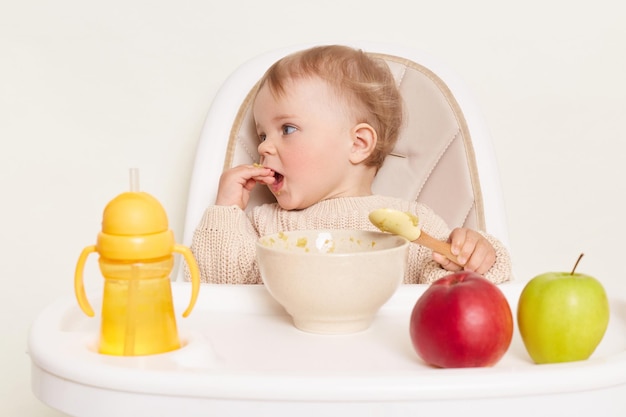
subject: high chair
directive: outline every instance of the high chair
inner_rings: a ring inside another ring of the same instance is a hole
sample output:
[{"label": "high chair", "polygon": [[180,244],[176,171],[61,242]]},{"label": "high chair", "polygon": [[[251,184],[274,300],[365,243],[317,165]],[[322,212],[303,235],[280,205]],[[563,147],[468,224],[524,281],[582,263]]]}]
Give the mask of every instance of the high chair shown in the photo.
[{"label": "high chair", "polygon": [[[350,44],[386,61],[395,76],[405,103],[406,120],[393,153],[387,157],[374,182],[372,190],[376,193],[420,201],[429,206],[445,220],[451,228],[463,226],[485,231],[495,236],[508,246],[507,224],[497,165],[490,137],[476,104],[460,79],[441,63],[421,52],[397,45],[369,43]],[[199,139],[190,185],[184,228],[183,244],[190,245],[193,235],[206,207],[214,203],[217,193],[219,177],[223,170],[241,164],[252,164],[260,160],[257,150],[258,141],[251,113],[251,106],[257,82],[269,66],[285,55],[314,45],[297,45],[265,53],[245,63],[232,73],[217,93],[211,106]],[[267,187],[254,187],[247,210],[261,203],[275,201]]]},{"label": "high chair", "polygon": [[[296,330],[285,310],[272,299],[264,285],[203,285],[193,315],[178,321],[182,348],[160,354],[128,357],[97,353],[98,321],[81,313],[73,296],[62,297],[39,314],[30,330],[28,348],[33,392],[42,402],[69,415],[87,417],[131,417],[140,415],[200,417],[210,415],[247,416],[358,416],[457,415],[480,408],[482,415],[520,417],[558,407],[562,414],[581,415],[581,411],[606,416],[623,416],[626,393],[626,356],[623,308],[613,309],[605,339],[589,360],[543,366],[535,366],[524,349],[519,332],[514,332],[511,348],[495,366],[464,372],[434,368],[418,360],[410,343],[407,325],[414,304],[428,286],[403,284],[381,309],[370,329],[343,336],[313,335]],[[421,53],[396,46],[358,43],[353,44],[388,61],[397,79],[408,108],[408,123],[396,148],[376,178],[375,192],[420,200],[432,206],[453,227],[463,225],[485,230],[507,243],[507,232],[498,174],[490,140],[476,107],[460,81],[439,63]],[[248,109],[255,85],[267,67],[283,55],[310,45],[301,45],[266,53],[238,68],[216,95],[200,139],[191,182],[184,234],[184,244],[188,246],[204,209],[215,200],[220,173],[225,167],[258,161],[257,144]],[[176,314],[187,306],[191,284],[180,277],[171,285]],[[523,286],[523,281],[500,285],[514,312]],[[265,187],[256,187],[251,206],[271,199]],[[623,291],[609,291],[611,304],[620,307],[626,305]],[[92,294],[95,312],[102,299]]]}]

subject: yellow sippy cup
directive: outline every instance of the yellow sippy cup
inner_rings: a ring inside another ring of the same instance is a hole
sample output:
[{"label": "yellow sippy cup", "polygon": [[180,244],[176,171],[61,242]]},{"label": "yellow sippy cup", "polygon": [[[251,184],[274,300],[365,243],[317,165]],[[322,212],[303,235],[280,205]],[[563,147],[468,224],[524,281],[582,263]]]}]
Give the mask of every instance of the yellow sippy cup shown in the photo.
[{"label": "yellow sippy cup", "polygon": [[122,193],[109,202],[104,210],[101,231],[98,236],[96,245],[85,247],[80,255],[76,266],[74,283],[76,297],[81,308],[88,316],[93,317],[94,312],[86,297],[83,281],[84,265],[89,254],[98,251],[100,270],[105,280],[100,335],[98,351],[103,354],[133,356],[166,352],[180,348],[169,277],[174,262],[173,251],[182,254],[189,267],[192,280],[192,293],[190,302],[182,317],[187,317],[195,304],[199,289],[199,271],[193,255],[187,247],[175,244],[173,232],[169,230],[167,216],[159,201],[147,193],[138,191],[138,173],[134,168],[131,172],[131,191]]}]

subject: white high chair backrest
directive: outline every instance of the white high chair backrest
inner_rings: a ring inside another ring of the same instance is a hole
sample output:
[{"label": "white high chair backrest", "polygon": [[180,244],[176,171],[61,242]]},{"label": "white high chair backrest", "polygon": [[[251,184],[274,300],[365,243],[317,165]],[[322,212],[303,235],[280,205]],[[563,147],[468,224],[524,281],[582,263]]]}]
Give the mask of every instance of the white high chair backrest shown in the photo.
[{"label": "white high chair backrest", "polygon": [[[441,63],[422,52],[396,45],[360,42],[346,44],[365,51],[386,61],[397,80],[405,105],[406,120],[393,154],[388,156],[373,185],[374,193],[418,200],[428,205],[446,221],[451,228],[463,226],[486,231],[499,239],[508,247],[508,232],[498,169],[489,134],[476,104],[460,79]],[[217,193],[219,178],[224,169],[241,164],[251,164],[259,160],[257,149],[258,141],[250,110],[257,82],[273,63],[287,54],[314,46],[310,44],[293,46],[265,53],[241,65],[224,83],[217,93],[209,110],[198,144],[191,179],[184,227],[183,244],[189,246],[196,228],[206,207],[214,203]],[[266,187],[255,187],[248,208],[274,200]]]}]

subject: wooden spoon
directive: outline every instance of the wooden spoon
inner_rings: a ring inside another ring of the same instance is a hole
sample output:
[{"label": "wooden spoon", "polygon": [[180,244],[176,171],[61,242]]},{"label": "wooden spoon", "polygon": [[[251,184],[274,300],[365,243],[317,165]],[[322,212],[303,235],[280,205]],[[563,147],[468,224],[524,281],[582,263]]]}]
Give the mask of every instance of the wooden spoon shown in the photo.
[{"label": "wooden spoon", "polygon": [[369,221],[382,231],[402,236],[413,242],[424,246],[434,251],[443,255],[448,259],[458,264],[457,258],[451,251],[451,246],[448,242],[441,241],[433,237],[422,231],[419,227],[419,220],[417,216],[411,213],[385,208],[373,210],[369,215]]}]

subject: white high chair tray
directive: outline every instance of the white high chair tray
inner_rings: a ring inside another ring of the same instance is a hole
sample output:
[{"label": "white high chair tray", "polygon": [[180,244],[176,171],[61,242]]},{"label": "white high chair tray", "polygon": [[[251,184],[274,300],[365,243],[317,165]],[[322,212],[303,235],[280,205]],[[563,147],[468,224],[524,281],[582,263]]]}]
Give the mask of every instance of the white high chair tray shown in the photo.
[{"label": "white high chair tray", "polygon": [[[481,407],[481,415],[525,416],[554,406],[561,413],[583,414],[585,410],[596,415],[624,415],[626,408],[626,298],[611,299],[612,314],[609,327],[601,344],[589,360],[562,364],[534,365],[523,347],[516,325],[511,347],[501,361],[491,368],[437,369],[424,365],[412,348],[408,330],[410,313],[415,302],[426,287],[421,285],[404,285],[381,310],[369,330],[347,335],[320,335],[303,332],[293,326],[291,319],[262,286],[236,286],[202,285],[196,306],[188,318],[179,316],[188,303],[191,292],[189,283],[173,282],[172,287],[182,348],[168,353],[137,357],[117,357],[98,354],[96,348],[100,317],[90,318],[82,314],[73,296],[60,299],[42,312],[32,326],[29,343],[32,366],[32,387],[36,396],[50,406],[72,416],[205,416],[209,415],[388,416],[432,412],[441,415],[467,413],[467,407]],[[509,300],[514,316],[522,283],[500,285]],[[92,294],[95,310],[99,312],[100,300]]]}]

